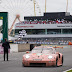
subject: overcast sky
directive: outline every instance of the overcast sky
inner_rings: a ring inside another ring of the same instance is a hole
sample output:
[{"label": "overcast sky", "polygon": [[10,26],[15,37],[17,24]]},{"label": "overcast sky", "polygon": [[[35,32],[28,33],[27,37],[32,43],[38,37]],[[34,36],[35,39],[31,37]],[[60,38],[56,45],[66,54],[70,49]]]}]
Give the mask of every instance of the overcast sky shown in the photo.
[{"label": "overcast sky", "polygon": [[[47,7],[46,8],[47,12],[65,12],[66,10],[67,0],[46,0],[47,2],[46,1],[47,6],[46,4]],[[41,9],[41,11],[44,11],[45,7],[44,9],[45,4],[45,0],[36,0],[39,2]],[[69,11],[72,15],[72,0],[68,0],[68,13]]]},{"label": "overcast sky", "polygon": [[[22,22],[24,20],[24,16],[31,16],[32,15],[33,17],[34,13],[34,8],[33,1],[31,0],[0,0],[0,12],[4,11],[8,11],[9,15],[9,28],[10,28],[16,16],[16,14],[20,14],[20,18]],[[46,12],[66,12],[66,8],[67,0],[46,0],[47,1],[46,4]],[[36,15],[39,15],[39,11],[41,11],[41,14],[42,16],[45,11],[45,0],[37,0],[36,1]],[[72,15],[72,0],[69,0],[68,3],[68,13],[69,11]],[[39,7],[38,9],[37,7],[38,5]],[[19,20],[15,21],[18,22],[18,21]]]}]

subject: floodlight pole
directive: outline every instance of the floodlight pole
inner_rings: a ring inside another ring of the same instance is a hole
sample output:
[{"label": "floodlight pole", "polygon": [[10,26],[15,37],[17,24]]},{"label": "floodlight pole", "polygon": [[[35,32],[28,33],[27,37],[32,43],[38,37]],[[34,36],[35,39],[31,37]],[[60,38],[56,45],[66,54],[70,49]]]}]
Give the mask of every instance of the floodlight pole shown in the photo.
[{"label": "floodlight pole", "polygon": [[66,12],[67,14],[68,8],[68,0],[67,1]]},{"label": "floodlight pole", "polygon": [[35,0],[33,0],[34,6],[34,14],[36,17],[35,6]]},{"label": "floodlight pole", "polygon": [[46,0],[45,1],[45,14],[46,12]]}]

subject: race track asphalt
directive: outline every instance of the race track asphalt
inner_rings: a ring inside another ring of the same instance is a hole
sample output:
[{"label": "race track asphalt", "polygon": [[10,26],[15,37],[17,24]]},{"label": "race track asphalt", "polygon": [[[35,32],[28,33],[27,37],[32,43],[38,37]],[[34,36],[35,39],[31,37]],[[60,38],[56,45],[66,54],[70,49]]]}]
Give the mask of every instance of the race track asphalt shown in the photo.
[{"label": "race track asphalt", "polygon": [[22,67],[22,55],[26,53],[23,52],[17,53],[10,53],[9,56],[9,61],[5,61],[4,63],[3,59],[3,55],[0,54],[0,72],[62,72],[68,69],[71,69],[72,67],[72,47],[68,48],[67,47],[62,49],[58,49],[56,50],[62,53],[63,53],[64,57],[64,62],[63,66],[57,67]]}]

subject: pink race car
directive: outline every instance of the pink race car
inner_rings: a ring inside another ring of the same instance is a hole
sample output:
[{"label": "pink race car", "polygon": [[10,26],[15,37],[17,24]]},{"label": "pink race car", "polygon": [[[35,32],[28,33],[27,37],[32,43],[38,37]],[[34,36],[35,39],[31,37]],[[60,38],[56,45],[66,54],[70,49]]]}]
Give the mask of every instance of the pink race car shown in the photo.
[{"label": "pink race car", "polygon": [[[29,53],[29,51],[25,52],[28,53],[23,55],[22,64],[24,66],[62,66],[63,64],[63,55],[61,53],[57,52],[56,52],[55,48],[46,46],[37,46],[39,47],[34,47],[32,51]],[[56,48],[57,48],[57,47],[56,46]]]}]

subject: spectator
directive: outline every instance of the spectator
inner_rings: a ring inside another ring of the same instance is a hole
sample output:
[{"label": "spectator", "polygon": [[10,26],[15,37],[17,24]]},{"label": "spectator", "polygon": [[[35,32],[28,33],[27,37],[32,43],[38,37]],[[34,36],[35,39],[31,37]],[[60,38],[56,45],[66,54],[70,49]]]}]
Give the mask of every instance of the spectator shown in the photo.
[{"label": "spectator", "polygon": [[8,60],[8,49],[10,49],[10,46],[8,41],[7,40],[6,38],[5,41],[2,45],[3,48],[4,46],[4,62],[5,60],[5,54],[7,54],[7,62]]}]

